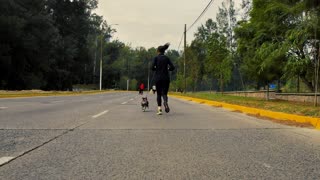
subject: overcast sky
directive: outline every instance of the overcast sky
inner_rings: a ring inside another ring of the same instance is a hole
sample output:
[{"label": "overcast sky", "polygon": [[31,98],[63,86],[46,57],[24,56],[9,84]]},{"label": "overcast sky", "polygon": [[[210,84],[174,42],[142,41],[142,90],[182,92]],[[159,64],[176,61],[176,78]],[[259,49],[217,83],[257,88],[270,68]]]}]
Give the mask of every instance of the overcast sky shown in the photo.
[{"label": "overcast sky", "polygon": [[[98,15],[103,15],[105,20],[107,20],[108,24],[119,24],[119,26],[113,26],[118,30],[114,37],[114,38],[131,45],[133,47],[143,46],[147,48],[156,47],[170,41],[172,45],[170,48],[177,49],[183,32],[184,24],[191,25],[211,0],[99,0],[99,7],[96,12]],[[224,0],[215,0],[213,4],[207,12],[193,29],[191,29],[187,36],[188,37],[187,41],[189,42],[193,39],[193,35],[197,28],[209,18],[215,19],[218,9],[218,8]],[[242,0],[236,0],[236,2],[240,2]]]}]

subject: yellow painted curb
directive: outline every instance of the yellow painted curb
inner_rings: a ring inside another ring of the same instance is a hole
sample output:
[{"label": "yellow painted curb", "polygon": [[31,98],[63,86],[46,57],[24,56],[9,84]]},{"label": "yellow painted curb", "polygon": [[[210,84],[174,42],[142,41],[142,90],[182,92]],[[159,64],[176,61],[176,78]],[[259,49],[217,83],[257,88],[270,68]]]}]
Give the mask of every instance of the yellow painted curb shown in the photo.
[{"label": "yellow painted curb", "polygon": [[248,107],[220,102],[202,99],[176,95],[171,95],[169,96],[173,97],[186,100],[209,105],[219,107],[223,107],[223,108],[235,111],[240,111],[247,114],[254,115],[258,115],[264,117],[273,118],[271,119],[281,120],[294,121],[300,123],[308,123],[312,124],[315,128],[320,130],[320,118],[315,118],[304,116],[297,115],[271,111]]},{"label": "yellow painted curb", "polygon": [[[75,96],[92,95],[102,94],[111,93],[118,93],[129,92],[127,91],[113,90],[115,91],[101,91],[103,92],[97,91],[89,92],[87,91],[83,93],[59,93],[59,91],[57,91],[57,93],[52,92],[46,93],[40,94],[42,93],[34,94],[23,94],[20,96],[14,96],[14,94],[9,94],[13,96],[5,96],[6,94],[0,94],[0,98],[1,99],[11,99],[28,98],[44,97],[59,96]],[[17,95],[19,95],[18,93]]]}]

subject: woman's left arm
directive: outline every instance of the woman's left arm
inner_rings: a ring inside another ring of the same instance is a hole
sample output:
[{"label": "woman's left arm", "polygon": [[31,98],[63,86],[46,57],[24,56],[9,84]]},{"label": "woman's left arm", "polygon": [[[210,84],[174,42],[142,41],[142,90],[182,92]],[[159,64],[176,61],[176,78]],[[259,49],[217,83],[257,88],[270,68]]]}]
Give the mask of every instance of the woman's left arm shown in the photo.
[{"label": "woman's left arm", "polygon": [[169,58],[168,59],[169,71],[171,71],[175,70],[175,66],[174,66]]}]

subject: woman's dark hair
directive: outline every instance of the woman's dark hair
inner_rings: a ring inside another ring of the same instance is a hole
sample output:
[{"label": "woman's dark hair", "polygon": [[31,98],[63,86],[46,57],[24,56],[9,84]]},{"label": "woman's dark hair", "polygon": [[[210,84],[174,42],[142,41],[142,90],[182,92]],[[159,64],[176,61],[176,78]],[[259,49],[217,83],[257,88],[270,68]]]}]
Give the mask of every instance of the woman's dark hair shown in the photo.
[{"label": "woman's dark hair", "polygon": [[165,45],[161,46],[160,46],[156,49],[161,53],[165,53],[165,51],[169,48],[170,44],[171,43],[166,43]]}]

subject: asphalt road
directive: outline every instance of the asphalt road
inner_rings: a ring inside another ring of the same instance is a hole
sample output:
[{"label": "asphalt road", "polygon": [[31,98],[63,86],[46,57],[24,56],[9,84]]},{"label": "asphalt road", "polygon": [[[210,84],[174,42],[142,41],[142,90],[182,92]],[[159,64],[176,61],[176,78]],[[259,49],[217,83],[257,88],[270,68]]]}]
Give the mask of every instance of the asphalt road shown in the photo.
[{"label": "asphalt road", "polygon": [[277,124],[272,122],[217,108],[176,99],[170,99],[171,113],[160,116],[156,115],[156,104],[154,95],[148,95],[151,106],[147,112],[142,112],[140,106],[141,97],[134,93],[108,93],[95,95],[58,97],[47,97],[8,99],[0,99],[0,179],[8,180],[13,179],[122,179],[320,179],[320,131],[306,128],[299,128]]}]

